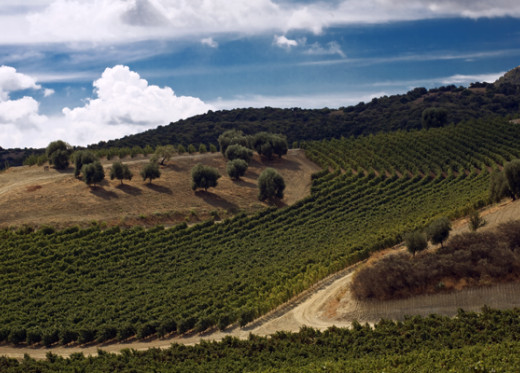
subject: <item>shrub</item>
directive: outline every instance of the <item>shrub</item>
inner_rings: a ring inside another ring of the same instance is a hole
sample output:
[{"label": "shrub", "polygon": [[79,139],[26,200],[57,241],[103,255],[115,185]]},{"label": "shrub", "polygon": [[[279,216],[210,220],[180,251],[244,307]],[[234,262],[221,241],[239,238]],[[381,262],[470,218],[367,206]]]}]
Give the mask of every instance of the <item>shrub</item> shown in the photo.
[{"label": "shrub", "polygon": [[193,144],[189,144],[187,150],[189,154],[192,154],[196,152],[196,149],[194,145]]},{"label": "shrub", "polygon": [[470,211],[468,224],[471,231],[475,231],[479,228],[485,226],[486,222],[480,215],[478,211],[474,209]]},{"label": "shrub", "polygon": [[201,143],[202,144],[200,144],[198,149],[199,153],[203,154],[207,152],[207,148],[206,145]]}]

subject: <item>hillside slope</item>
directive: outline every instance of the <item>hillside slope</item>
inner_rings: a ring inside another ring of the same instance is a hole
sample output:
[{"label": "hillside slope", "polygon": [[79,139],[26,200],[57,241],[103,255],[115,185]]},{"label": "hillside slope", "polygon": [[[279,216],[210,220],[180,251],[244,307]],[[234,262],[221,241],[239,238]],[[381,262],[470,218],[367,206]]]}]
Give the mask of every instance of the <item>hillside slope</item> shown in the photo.
[{"label": "hillside slope", "polygon": [[[133,181],[125,181],[122,186],[118,180],[110,181],[108,169],[114,161],[104,161],[106,179],[97,187],[90,188],[82,181],[74,178],[72,169],[62,172],[51,169],[47,171],[37,166],[12,168],[0,174],[0,207],[0,227],[15,226],[26,224],[34,226],[51,225],[58,227],[74,225],[86,226],[92,221],[102,221],[112,225],[139,225],[172,224],[185,221],[194,222],[207,219],[216,212],[224,218],[242,211],[253,212],[264,208],[269,205],[258,201],[257,179],[262,170],[269,166],[279,170],[287,183],[283,204],[290,205],[310,194],[311,174],[321,169],[320,167],[306,159],[302,150],[291,150],[282,160],[261,161],[256,154],[244,178],[238,181],[232,181],[226,174],[226,162],[220,153],[176,156],[172,158],[162,169],[162,176],[151,184],[143,181],[139,174],[140,169],[149,160],[145,158],[122,160],[129,165],[134,175]],[[204,191],[192,192],[190,170],[198,162],[216,167],[222,176],[217,187]]]},{"label": "hillside slope", "polygon": [[91,148],[125,147],[166,144],[217,144],[217,138],[224,131],[232,128],[242,130],[248,134],[263,131],[282,133],[286,135],[290,145],[295,141],[316,140],[363,135],[385,131],[417,129],[422,127],[422,112],[428,108],[444,108],[447,112],[447,118],[443,124],[457,123],[463,120],[493,116],[518,115],[520,100],[520,78],[517,73],[518,69],[512,69],[494,84],[482,83],[473,83],[469,88],[457,87],[453,85],[430,89],[416,88],[404,94],[375,98],[370,102],[337,109],[302,109],[298,108],[282,109],[268,107],[259,109],[251,108],[218,111],[196,116],[138,134],[92,145]]}]

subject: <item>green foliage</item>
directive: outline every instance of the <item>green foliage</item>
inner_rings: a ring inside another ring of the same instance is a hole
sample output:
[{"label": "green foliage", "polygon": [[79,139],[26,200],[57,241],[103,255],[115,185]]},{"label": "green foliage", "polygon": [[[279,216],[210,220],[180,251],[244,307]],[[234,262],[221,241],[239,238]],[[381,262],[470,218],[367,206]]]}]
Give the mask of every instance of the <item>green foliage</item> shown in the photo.
[{"label": "green foliage", "polygon": [[189,154],[192,154],[196,152],[196,149],[194,145],[193,144],[189,144],[187,150]]},{"label": "green foliage", "polygon": [[405,235],[404,241],[407,248],[409,252],[415,255],[416,252],[422,251],[426,249],[428,245],[426,238],[426,236],[423,232],[419,231],[414,231]]},{"label": "green foliage", "polygon": [[81,174],[83,175],[83,180],[87,185],[96,184],[100,183],[105,177],[105,175],[103,167],[99,161],[95,161],[95,162],[84,165],[81,170]]},{"label": "green foliage", "polygon": [[201,143],[199,146],[198,150],[200,154],[202,154],[207,153],[207,149],[206,145]]},{"label": "green foliage", "polygon": [[442,108],[428,108],[423,110],[421,118],[422,120],[422,125],[425,129],[436,127],[441,127],[447,124],[448,113],[446,109]]},{"label": "green foliage", "polygon": [[130,154],[132,158],[136,157],[137,155],[145,153],[141,146],[137,145],[136,145],[132,147]]},{"label": "green foliage", "polygon": [[143,155],[146,156],[149,154],[154,153],[154,151],[153,147],[147,144],[143,149]]},{"label": "green foliage", "polygon": [[468,223],[470,230],[474,232],[485,225],[486,224],[486,220],[481,217],[477,209],[471,209],[469,213],[468,219]]},{"label": "green foliage", "polygon": [[483,83],[475,87],[479,89],[448,86],[430,89],[416,88],[404,94],[375,98],[369,102],[362,102],[356,105],[337,109],[304,109],[248,108],[218,111],[196,116],[138,134],[96,145],[95,147],[127,146],[151,144],[155,146],[170,143],[217,143],[218,136],[230,129],[241,131],[248,135],[263,131],[283,133],[287,136],[288,142],[316,140],[364,135],[372,133],[418,129],[422,128],[422,114],[424,110],[432,107],[449,110],[449,122],[455,123],[476,118],[487,118],[493,116],[517,115],[520,109],[520,90]]},{"label": "green foliage", "polygon": [[276,198],[281,199],[283,198],[283,194],[285,187],[285,183],[283,178],[275,169],[271,168],[266,168],[260,175],[258,179],[258,186],[259,190],[258,199],[262,201],[266,199]]},{"label": "green foliage", "polygon": [[286,136],[279,134],[275,134],[264,132],[259,132],[252,137],[251,142],[252,147],[256,150],[258,154],[265,157],[270,160],[275,153],[280,158],[287,153],[288,146]]},{"label": "green foliage", "polygon": [[[157,146],[152,161],[156,161],[160,163],[162,165],[172,157],[175,153],[175,149],[173,145],[167,145],[163,146]],[[181,154],[180,150],[179,149],[179,154]]]},{"label": "green foliage", "polygon": [[213,153],[217,152],[218,150],[214,144],[210,144],[209,149],[210,152]]},{"label": "green foliage", "polygon": [[244,147],[249,147],[249,141],[248,137],[244,135],[243,131],[233,130],[229,130],[224,132],[218,137],[218,141],[220,148],[221,153],[225,156],[228,146],[233,145],[240,145]]},{"label": "green foliage", "polygon": [[428,226],[427,231],[427,235],[428,239],[434,244],[441,244],[443,247],[443,242],[447,239],[451,230],[451,224],[450,220],[446,217],[442,217],[434,221]]},{"label": "green foliage", "polygon": [[0,365],[7,373],[44,372],[110,372],[115,370],[129,372],[153,371],[162,372],[323,372],[452,372],[515,372],[520,363],[518,335],[520,331],[520,313],[518,309],[501,311],[484,308],[480,314],[461,311],[454,317],[431,315],[427,317],[411,317],[399,322],[382,320],[371,326],[358,324],[352,328],[332,328],[322,331],[304,327],[298,333],[282,332],[263,337],[253,335],[243,340],[229,336],[218,342],[202,341],[194,346],[175,344],[166,349],[151,349],[142,351],[124,350],[119,354],[100,352],[97,357],[85,357],[81,354],[74,354],[67,358],[61,358],[49,352],[45,361],[26,358],[19,360],[0,356]]},{"label": "green foliage", "polygon": [[[226,166],[226,171],[230,178],[237,180],[242,176],[244,176],[246,171],[248,167],[248,163],[244,160],[240,158],[229,161]],[[230,147],[229,146],[228,151]]]},{"label": "green foliage", "polygon": [[253,154],[252,150],[244,146],[237,144],[232,144],[234,145],[230,145],[226,148],[225,155],[226,159],[230,161],[237,159],[241,159],[245,161],[245,162],[249,164],[252,158]]},{"label": "green foliage", "polygon": [[490,179],[489,190],[489,197],[492,202],[500,202],[503,198],[513,196],[511,192],[506,178],[504,173],[499,171],[494,171],[491,175]]},{"label": "green foliage", "polygon": [[143,167],[140,173],[140,174],[144,181],[149,178],[149,183],[151,184],[153,180],[158,178],[162,175],[161,174],[158,163],[152,160]]},{"label": "green foliage", "polygon": [[87,185],[96,184],[100,183],[105,177],[105,171],[103,167],[99,161],[94,161],[96,162],[85,164],[81,169],[81,173],[83,176],[83,180]]},{"label": "green foliage", "polygon": [[81,150],[75,152],[72,157],[73,159],[75,170],[74,175],[75,177],[79,177],[83,166],[88,164],[93,163],[98,160],[97,156],[91,151],[85,150]]},{"label": "green foliage", "polygon": [[514,199],[520,197],[520,159],[515,159],[510,162],[506,163],[503,171],[510,191]]},{"label": "green foliage", "polygon": [[[308,157],[322,166],[324,171],[314,174],[310,196],[286,208],[268,208],[250,216],[242,214],[215,224],[211,221],[188,228],[184,225],[158,231],[150,231],[140,228],[101,231],[99,226],[61,231],[48,235],[3,230],[0,246],[0,329],[31,329],[36,319],[42,332],[42,343],[51,343],[55,329],[77,331],[84,328],[96,329],[95,339],[109,321],[118,331],[117,339],[128,338],[130,332],[136,334],[143,324],[170,318],[176,321],[179,331],[193,329],[200,319],[233,323],[268,312],[329,274],[367,257],[371,252],[397,244],[404,233],[428,225],[436,216],[462,217],[472,205],[476,208],[488,203],[489,169],[520,157],[520,127],[502,121],[475,121],[423,131],[400,131],[372,136],[306,143],[305,150]],[[514,228],[507,239],[516,240]]]},{"label": "green foliage", "polygon": [[71,152],[71,148],[68,144],[61,140],[56,141],[52,142],[47,146],[45,154],[50,164],[54,166],[55,168],[60,170],[68,168],[70,154]]},{"label": "green foliage", "polygon": [[178,144],[177,150],[178,154],[182,155],[183,154],[186,152],[186,148],[181,144],[179,146]]},{"label": "green foliage", "polygon": [[197,164],[197,165],[193,167],[191,171],[192,183],[192,189],[195,190],[198,188],[203,188],[207,191],[208,188],[212,187],[216,187],[218,183],[217,181],[221,176],[216,168],[210,166],[206,166],[201,164]]},{"label": "green foliage", "polygon": [[121,184],[123,184],[123,179],[130,180],[132,179],[133,175],[128,166],[129,165],[123,164],[120,162],[114,162],[111,167],[110,176],[111,180],[116,179],[120,180]]}]

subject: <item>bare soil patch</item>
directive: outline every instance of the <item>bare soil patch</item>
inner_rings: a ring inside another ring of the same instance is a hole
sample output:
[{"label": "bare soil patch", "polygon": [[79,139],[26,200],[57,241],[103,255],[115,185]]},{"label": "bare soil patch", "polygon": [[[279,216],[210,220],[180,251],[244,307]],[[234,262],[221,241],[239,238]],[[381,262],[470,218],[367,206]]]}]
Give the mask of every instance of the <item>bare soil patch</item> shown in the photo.
[{"label": "bare soil patch", "polygon": [[[310,194],[311,174],[321,169],[306,158],[302,149],[290,150],[284,158],[271,161],[263,161],[256,154],[245,176],[240,181],[233,181],[225,173],[226,162],[220,153],[185,155],[174,157],[161,168],[162,175],[151,184],[143,181],[139,174],[143,164],[149,160],[143,157],[123,159],[123,163],[128,164],[135,177],[130,181],[125,181],[122,186],[118,180],[111,181],[108,177],[109,168],[114,161],[103,161],[107,178],[98,186],[90,187],[74,177],[72,167],[64,171],[49,170],[36,166],[27,166],[12,168],[0,174],[0,227],[28,224],[33,226],[52,225],[60,228],[72,225],[86,226],[93,221],[106,222],[108,226],[118,224],[124,226],[138,225],[174,224],[182,221],[195,222],[207,219],[213,214],[217,213],[223,218],[241,211],[252,212],[265,208],[268,204],[257,200],[257,179],[262,170],[269,166],[277,169],[284,178],[286,183],[285,196],[280,205],[290,205]],[[207,191],[191,191],[191,168],[198,162],[218,168],[222,176],[219,180],[218,186]]]}]

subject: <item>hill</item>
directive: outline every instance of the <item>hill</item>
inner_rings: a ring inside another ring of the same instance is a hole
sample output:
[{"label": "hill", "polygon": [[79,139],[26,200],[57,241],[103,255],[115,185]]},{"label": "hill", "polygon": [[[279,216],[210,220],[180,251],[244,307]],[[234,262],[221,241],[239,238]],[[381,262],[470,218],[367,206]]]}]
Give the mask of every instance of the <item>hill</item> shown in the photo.
[{"label": "hill", "polygon": [[520,102],[520,80],[518,69],[513,69],[498,80],[495,84],[481,83],[474,83],[467,88],[451,85],[432,89],[416,88],[404,94],[375,98],[370,102],[337,109],[302,109],[298,108],[282,109],[268,107],[260,109],[248,108],[210,112],[146,131],[142,133],[92,145],[91,148],[124,147],[171,144],[217,144],[217,138],[224,131],[230,129],[239,129],[248,134],[264,131],[286,134],[290,145],[295,142],[365,135],[385,131],[420,129],[422,125],[422,112],[429,108],[441,108],[446,110],[447,117],[443,124],[456,123],[464,120],[494,116],[518,115]]},{"label": "hill", "polygon": [[[98,187],[90,188],[82,181],[74,178],[72,169],[63,172],[36,166],[27,166],[12,168],[0,174],[0,204],[10,208],[0,210],[0,227],[28,225],[35,226],[51,225],[57,228],[62,228],[73,225],[87,226],[93,221],[103,222],[111,226],[118,225],[123,226],[164,224],[168,225],[184,222],[196,222],[209,219],[216,214],[220,218],[225,218],[240,212],[252,213],[263,209],[268,205],[258,201],[257,179],[262,170],[268,166],[277,168],[286,181],[285,199],[281,203],[290,205],[310,194],[311,174],[319,170],[318,166],[306,159],[302,150],[291,150],[284,158],[262,163],[256,154],[245,176],[240,181],[233,181],[226,175],[226,161],[220,153],[177,156],[172,158],[162,169],[162,176],[150,185],[139,177],[139,171],[149,158],[142,157],[123,159],[124,163],[129,165],[134,175],[134,179],[121,186],[118,180],[111,181],[107,178]],[[216,167],[222,176],[217,187],[205,191],[192,192],[190,170],[199,162]],[[104,167],[109,168],[113,161],[104,160]]]},{"label": "hill", "polygon": [[520,156],[520,148],[516,140],[520,135],[520,127],[505,120],[475,121],[421,131],[399,131],[358,138],[306,143],[306,154],[325,168],[314,177],[310,196],[288,207],[264,209],[250,216],[240,215],[216,225],[211,221],[188,228],[182,225],[167,229],[102,229],[98,226],[80,229],[26,231],[2,229],[0,244],[0,285],[4,290],[0,295],[0,338],[15,343],[26,341],[46,344],[114,340],[192,330],[203,331],[216,325],[223,328],[234,322],[244,325],[258,316],[271,310],[326,276],[365,258],[372,252],[399,243],[403,233],[425,225],[440,216],[460,217],[470,208],[488,204],[489,172]]}]

